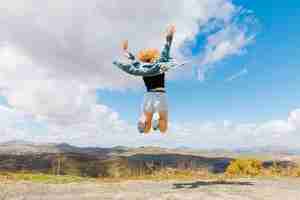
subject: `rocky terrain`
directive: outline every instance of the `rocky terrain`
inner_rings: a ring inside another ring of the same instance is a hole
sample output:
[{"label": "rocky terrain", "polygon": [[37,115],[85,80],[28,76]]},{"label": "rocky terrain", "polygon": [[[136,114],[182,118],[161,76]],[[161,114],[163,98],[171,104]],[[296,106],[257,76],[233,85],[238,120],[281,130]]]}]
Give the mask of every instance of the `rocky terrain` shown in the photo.
[{"label": "rocky terrain", "polygon": [[5,200],[66,200],[154,200],[237,200],[298,200],[300,196],[300,179],[271,179],[267,180],[247,179],[229,181],[200,180],[188,181],[163,181],[159,182],[147,181],[131,181],[116,183],[79,183],[59,185],[26,183],[8,184],[0,186],[0,199]]}]

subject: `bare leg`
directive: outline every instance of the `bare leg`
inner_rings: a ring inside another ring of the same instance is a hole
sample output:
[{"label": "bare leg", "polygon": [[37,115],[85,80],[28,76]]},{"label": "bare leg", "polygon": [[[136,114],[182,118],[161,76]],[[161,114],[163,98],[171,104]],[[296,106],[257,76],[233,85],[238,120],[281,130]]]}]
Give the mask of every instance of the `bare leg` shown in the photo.
[{"label": "bare leg", "polygon": [[160,112],[159,113],[159,128],[162,133],[165,133],[167,131],[168,125],[168,112],[166,111],[162,111]]},{"label": "bare leg", "polygon": [[150,132],[152,125],[151,126],[153,114],[152,112],[144,112],[144,113],[146,120],[146,126],[144,132],[145,134],[146,132],[146,134]]}]

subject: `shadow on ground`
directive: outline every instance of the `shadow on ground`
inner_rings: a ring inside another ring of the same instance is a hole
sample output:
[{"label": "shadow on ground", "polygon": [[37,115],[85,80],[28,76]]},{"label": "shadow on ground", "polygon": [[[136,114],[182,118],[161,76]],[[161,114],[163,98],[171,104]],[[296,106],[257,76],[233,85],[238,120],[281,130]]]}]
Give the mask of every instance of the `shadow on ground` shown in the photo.
[{"label": "shadow on ground", "polygon": [[251,182],[247,182],[233,181],[195,181],[197,182],[185,183],[175,183],[173,184],[174,188],[172,189],[194,189],[203,186],[221,185],[231,185],[246,186],[250,186],[255,185]]}]

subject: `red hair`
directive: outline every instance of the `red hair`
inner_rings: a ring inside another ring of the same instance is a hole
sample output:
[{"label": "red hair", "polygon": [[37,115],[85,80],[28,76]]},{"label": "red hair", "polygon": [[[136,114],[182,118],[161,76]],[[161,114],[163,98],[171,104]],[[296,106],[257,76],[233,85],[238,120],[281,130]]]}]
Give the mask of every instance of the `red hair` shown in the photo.
[{"label": "red hair", "polygon": [[147,49],[141,50],[138,54],[137,56],[140,61],[145,62],[152,63],[156,61],[160,56],[160,54],[158,50],[153,48],[149,48]]}]

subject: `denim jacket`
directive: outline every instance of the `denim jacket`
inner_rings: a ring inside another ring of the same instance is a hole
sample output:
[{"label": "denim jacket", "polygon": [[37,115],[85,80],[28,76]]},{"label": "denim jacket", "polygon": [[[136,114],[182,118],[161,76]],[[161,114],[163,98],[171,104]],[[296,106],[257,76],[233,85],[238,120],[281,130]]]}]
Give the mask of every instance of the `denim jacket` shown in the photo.
[{"label": "denim jacket", "polygon": [[170,50],[173,38],[173,36],[171,35],[166,37],[166,42],[162,51],[160,57],[156,62],[152,63],[146,63],[138,61],[132,53],[128,53],[128,55],[129,63],[124,63],[116,61],[113,62],[114,66],[115,65],[124,71],[132,75],[139,76],[154,76],[165,72],[172,68],[179,66],[179,64],[174,61],[170,56]]}]

